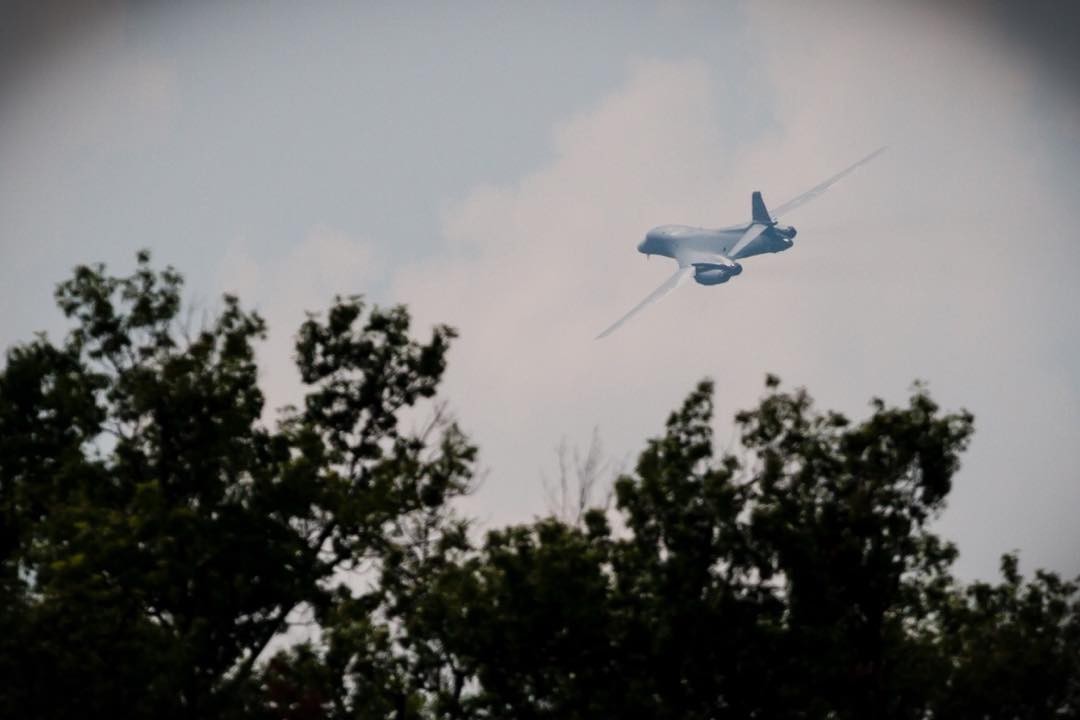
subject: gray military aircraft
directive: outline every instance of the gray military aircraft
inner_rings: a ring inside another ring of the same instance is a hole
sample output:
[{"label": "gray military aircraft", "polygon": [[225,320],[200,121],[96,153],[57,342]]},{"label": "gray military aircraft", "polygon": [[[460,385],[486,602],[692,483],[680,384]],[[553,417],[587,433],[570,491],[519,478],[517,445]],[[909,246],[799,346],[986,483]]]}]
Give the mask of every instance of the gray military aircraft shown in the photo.
[{"label": "gray military aircraft", "polygon": [[624,316],[598,335],[597,340],[610,335],[633,316],[683,283],[690,277],[703,286],[723,284],[743,271],[742,265],[738,261],[760,254],[781,252],[792,247],[796,231],[795,227],[780,225],[777,220],[782,215],[814,199],[839,180],[884,151],[887,147],[882,147],[840,172],[793,199],[777,207],[770,214],[759,191],[752,192],[752,220],[748,223],[715,229],[676,225],[659,226],[649,231],[636,249],[647,256],[658,255],[675,259],[679,266],[675,274]]}]

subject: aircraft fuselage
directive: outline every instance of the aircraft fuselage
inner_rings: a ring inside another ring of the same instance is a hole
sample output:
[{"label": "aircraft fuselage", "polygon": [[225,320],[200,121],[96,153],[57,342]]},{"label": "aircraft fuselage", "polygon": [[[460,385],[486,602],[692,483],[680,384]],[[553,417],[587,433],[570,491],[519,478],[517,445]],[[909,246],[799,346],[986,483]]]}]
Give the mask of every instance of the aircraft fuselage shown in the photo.
[{"label": "aircraft fuselage", "polygon": [[711,229],[680,225],[666,225],[653,228],[638,246],[638,251],[648,255],[660,255],[678,260],[687,254],[704,255],[712,254],[738,260],[762,254],[779,252],[789,249],[793,244],[791,239],[795,234],[794,228],[772,226],[735,255],[730,252],[751,223],[721,228]]},{"label": "aircraft fuselage", "polygon": [[737,247],[740,240],[752,223],[713,229],[679,225],[665,225],[651,229],[637,249],[647,255],[659,255],[675,259],[681,267],[694,266],[694,280],[703,285],[715,285],[723,283],[740,274],[743,269],[738,260],[762,254],[779,252],[789,249],[793,244],[792,239],[796,233],[794,228],[772,224],[744,247]]}]

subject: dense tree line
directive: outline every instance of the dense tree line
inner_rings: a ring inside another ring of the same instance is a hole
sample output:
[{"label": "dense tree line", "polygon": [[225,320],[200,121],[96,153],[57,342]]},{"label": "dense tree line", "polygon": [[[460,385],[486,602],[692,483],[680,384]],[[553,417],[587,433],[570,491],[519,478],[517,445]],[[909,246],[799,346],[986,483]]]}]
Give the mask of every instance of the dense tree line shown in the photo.
[{"label": "dense tree line", "polygon": [[713,386],[700,382],[614,486],[613,506],[491,531],[478,540],[452,502],[471,487],[477,450],[434,401],[454,332],[438,326],[425,341],[412,336],[406,309],[368,307],[359,297],[339,298],[324,315],[311,315],[297,334],[295,358],[306,392],[302,407],[285,408],[272,428],[265,425],[253,346],[266,332],[262,319],[229,296],[213,320],[195,329],[183,321],[180,276],[171,269],[156,271],[144,254],[130,277],[109,276],[103,267],[79,267],[55,295],[72,328],[59,344],[42,335],[8,350],[0,385],[0,717],[227,718],[1047,718],[1080,717],[1080,587],[1046,571],[1024,579],[1015,556],[1003,557],[1001,582],[962,584],[949,571],[958,551],[932,531],[974,426],[970,414],[943,412],[920,386],[901,407],[874,401],[867,420],[817,410],[805,390],[787,391],[771,376],[758,406],[735,417],[742,444],[735,454],[716,455],[711,434]]}]

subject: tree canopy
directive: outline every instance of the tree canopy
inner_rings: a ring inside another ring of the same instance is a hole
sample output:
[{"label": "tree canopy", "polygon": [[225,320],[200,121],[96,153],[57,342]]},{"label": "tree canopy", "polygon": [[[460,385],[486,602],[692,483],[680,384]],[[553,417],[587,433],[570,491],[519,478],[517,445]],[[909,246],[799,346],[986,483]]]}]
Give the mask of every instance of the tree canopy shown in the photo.
[{"label": "tree canopy", "polygon": [[1041,570],[1025,581],[1015,554],[1003,557],[1001,582],[960,583],[950,572],[958,550],[933,531],[974,426],[970,413],[942,411],[922,385],[899,407],[875,399],[864,421],[817,409],[805,390],[786,390],[770,375],[758,406],[736,415],[740,447],[718,455],[713,446],[713,385],[703,380],[668,418],[663,434],[647,441],[633,470],[613,480],[613,507],[583,507],[572,518],[540,514],[533,523],[479,532],[455,511],[454,499],[470,490],[478,451],[435,398],[455,332],[440,325],[425,340],[414,337],[407,309],[372,307],[358,297],[337,298],[325,313],[309,315],[297,333],[295,359],[306,396],[266,423],[254,346],[266,333],[263,319],[227,295],[213,319],[194,329],[184,321],[181,277],[141,256],[132,275],[116,277],[101,266],[79,267],[55,295],[72,328],[58,344],[43,335],[8,349],[0,383],[0,717],[439,718],[1043,718],[1080,716],[1080,584]]}]

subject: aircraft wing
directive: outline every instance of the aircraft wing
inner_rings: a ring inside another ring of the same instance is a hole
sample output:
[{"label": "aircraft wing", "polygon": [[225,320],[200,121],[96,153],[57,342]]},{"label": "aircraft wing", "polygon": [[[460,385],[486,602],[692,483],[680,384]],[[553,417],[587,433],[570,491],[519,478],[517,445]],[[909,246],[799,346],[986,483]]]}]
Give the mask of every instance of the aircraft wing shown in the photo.
[{"label": "aircraft wing", "polygon": [[625,315],[598,335],[595,339],[601,339],[611,334],[633,316],[683,283],[694,271],[693,265],[686,265],[680,267],[671,277]]},{"label": "aircraft wing", "polygon": [[860,166],[864,165],[887,149],[887,145],[878,149],[849,167],[820,183],[804,193],[773,209],[772,214],[774,220],[780,216],[814,199],[823,193],[831,186]]}]

